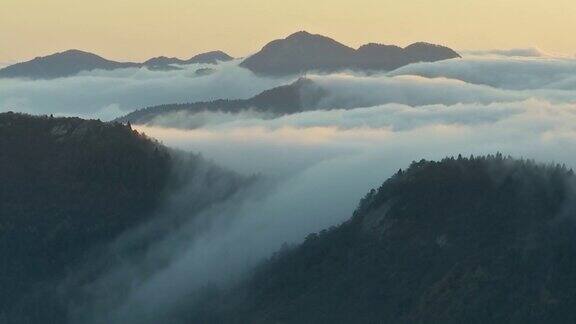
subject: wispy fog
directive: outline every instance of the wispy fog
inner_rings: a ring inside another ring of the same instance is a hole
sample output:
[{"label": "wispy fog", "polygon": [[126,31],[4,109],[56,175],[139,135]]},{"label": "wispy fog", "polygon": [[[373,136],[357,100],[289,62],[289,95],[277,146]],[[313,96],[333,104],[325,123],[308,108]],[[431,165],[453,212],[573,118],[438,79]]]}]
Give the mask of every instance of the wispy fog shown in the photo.
[{"label": "wispy fog", "polygon": [[500,49],[467,51],[463,53],[469,55],[488,56],[490,55],[494,56],[515,57],[535,57],[554,56],[536,47],[526,47],[524,48]]},{"label": "wispy fog", "polygon": [[[499,50],[468,53],[463,59],[449,60],[441,62],[412,64],[392,72],[366,76],[354,73],[345,73],[334,75],[312,75],[308,76],[330,91],[331,96],[322,101],[323,106],[366,106],[389,103],[399,103],[413,106],[439,104],[507,102],[535,98],[553,101],[574,101],[576,85],[576,60],[550,56],[529,48],[525,49]],[[83,72],[77,76],[47,80],[0,79],[0,111],[16,111],[39,114],[69,115],[110,120],[139,108],[168,103],[180,103],[221,99],[235,99],[248,98],[267,89],[292,82],[294,78],[270,78],[257,76],[245,69],[238,67],[239,60],[215,65],[194,65],[182,66],[183,70],[167,71],[151,71],[146,68]],[[202,68],[214,68],[214,73],[207,75],[195,72]]]},{"label": "wispy fog", "polygon": [[[277,180],[273,184],[243,200],[222,204],[215,212],[208,215],[215,225],[198,236],[174,245],[161,244],[149,253],[162,255],[165,250],[179,250],[164,268],[152,273],[132,289],[124,300],[97,314],[116,314],[107,322],[154,322],[164,318],[177,319],[181,308],[194,301],[195,294],[208,284],[224,285],[236,282],[255,264],[279,248],[283,242],[299,242],[309,233],[335,225],[349,218],[360,197],[370,188],[377,186],[399,168],[406,167],[411,161],[423,158],[439,159],[447,155],[468,154],[478,155],[498,151],[520,157],[534,158],[540,161],[561,161],[572,167],[576,167],[576,105],[555,105],[535,100],[516,103],[486,106],[472,105],[413,107],[392,105],[343,111],[309,112],[269,121],[249,119],[192,130],[180,130],[146,127],[140,129],[172,146],[201,152],[229,168],[243,172],[263,171],[263,176]],[[193,231],[195,220],[179,231]]]},{"label": "wispy fog", "polygon": [[[576,155],[576,108],[570,93],[563,93],[566,87],[558,87],[572,77],[569,72],[576,67],[573,62],[558,60],[476,59],[411,66],[395,73],[398,77],[337,75],[311,77],[332,92],[331,100],[358,100],[357,104],[371,107],[306,112],[268,120],[252,113],[238,114],[202,113],[202,123],[190,130],[151,126],[137,126],[139,130],[162,141],[167,145],[198,152],[228,168],[244,174],[261,173],[266,185],[258,184],[243,199],[223,202],[201,216],[195,217],[163,241],[155,244],[145,259],[136,259],[130,269],[137,272],[166,251],[174,251],[164,267],[137,277],[141,279],[113,303],[101,302],[109,299],[110,289],[100,295],[98,301],[81,309],[82,314],[94,314],[98,320],[121,323],[138,323],[178,319],[178,313],[193,301],[201,289],[209,284],[226,285],[241,279],[252,266],[278,249],[283,242],[299,242],[307,234],[342,222],[350,216],[360,197],[371,188],[378,185],[395,171],[420,158],[439,159],[447,155],[468,154],[478,155],[499,151],[519,157],[535,158],[540,161],[563,161],[573,168]],[[181,114],[163,118],[163,126],[201,116]],[[126,278],[109,275],[101,278],[99,284],[105,287],[115,286],[114,281]],[[197,230],[199,221],[213,225],[195,235],[182,235]],[[435,74],[436,79],[402,75],[410,73],[420,75]],[[174,241],[173,236],[187,238]],[[525,78],[515,76],[521,72]]]},{"label": "wispy fog", "polygon": [[441,77],[463,81],[468,83],[486,85],[497,88],[515,90],[574,90],[576,86],[576,60],[565,58],[525,58],[503,57],[471,57],[460,60],[451,60],[433,63],[421,63],[409,65],[394,71],[391,75],[416,75],[431,78]]},{"label": "wispy fog", "polygon": [[[224,99],[247,98],[269,88],[292,81],[291,79],[278,79],[257,77],[248,70],[238,67],[238,60],[215,65],[197,64],[182,66],[183,70],[163,71],[151,71],[145,68],[82,72],[78,76],[48,80],[0,79],[0,111],[16,111],[37,114],[47,114],[79,116],[87,118],[99,118],[103,120],[109,120],[120,116],[139,108],[168,103],[178,103]],[[214,73],[207,75],[195,72],[202,68],[215,69]]]},{"label": "wispy fog", "polygon": [[[345,102],[348,109],[310,111],[271,119],[249,112],[240,114],[206,113],[199,115],[180,113],[166,116],[149,125],[134,125],[139,130],[169,146],[196,152],[224,167],[242,174],[260,174],[259,179],[233,198],[223,200],[198,214],[190,213],[181,225],[153,243],[145,254],[118,262],[88,285],[91,297],[70,307],[74,317],[99,323],[178,323],[179,314],[192,304],[202,289],[213,284],[224,288],[242,279],[257,262],[269,256],[285,242],[299,242],[309,233],[336,225],[350,217],[360,198],[371,188],[378,186],[388,177],[414,160],[437,159],[450,155],[479,155],[498,152],[548,162],[557,161],[576,168],[576,60],[545,57],[519,57],[521,52],[506,58],[506,53],[500,53],[499,57],[489,56],[411,65],[391,73],[371,76],[349,74],[311,75],[313,80],[330,92],[322,104],[326,108]],[[183,72],[124,71],[95,73],[62,80],[9,82],[8,86],[0,88],[3,108],[27,91],[27,85],[33,85],[28,102],[35,107],[53,91],[62,94],[61,99],[48,100],[45,112],[61,105],[63,113],[75,114],[74,105],[93,100],[98,102],[80,113],[102,113],[102,106],[118,104],[121,109],[158,103],[222,97],[246,97],[266,88],[291,81],[259,78],[230,64],[219,66],[219,72],[210,76],[197,78]],[[166,212],[170,213],[189,197],[203,192],[203,188],[195,188],[175,200],[168,200]],[[134,238],[128,234],[113,248],[120,249]],[[83,91],[92,87],[100,89],[94,94]],[[75,94],[63,95],[71,89],[77,90]],[[139,229],[145,233],[155,226]],[[189,123],[194,129],[183,129]]]}]

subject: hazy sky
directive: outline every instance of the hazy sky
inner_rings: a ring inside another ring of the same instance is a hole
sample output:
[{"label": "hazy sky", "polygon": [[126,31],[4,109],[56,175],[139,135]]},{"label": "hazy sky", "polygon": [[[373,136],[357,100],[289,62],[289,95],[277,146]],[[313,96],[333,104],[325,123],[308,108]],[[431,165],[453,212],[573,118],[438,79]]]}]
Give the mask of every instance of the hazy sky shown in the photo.
[{"label": "hazy sky", "polygon": [[0,0],[0,63],[19,61],[70,48],[92,51],[113,59],[140,60],[159,55],[188,57],[195,53],[219,48],[236,56],[242,56],[258,50],[265,42],[301,30],[324,34],[353,46],[368,42],[393,43],[403,45],[420,40],[444,44],[459,49],[486,49],[536,46],[547,51],[566,53],[572,55],[576,52],[576,38],[572,34],[576,17],[576,2],[572,0],[352,0],[97,0]]}]

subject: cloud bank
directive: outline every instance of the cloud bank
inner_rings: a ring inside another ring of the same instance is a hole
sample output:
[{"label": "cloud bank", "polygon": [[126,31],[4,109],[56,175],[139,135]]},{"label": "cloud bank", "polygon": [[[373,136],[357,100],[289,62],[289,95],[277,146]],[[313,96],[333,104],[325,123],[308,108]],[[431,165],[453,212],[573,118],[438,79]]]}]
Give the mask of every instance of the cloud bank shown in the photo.
[{"label": "cloud bank", "polygon": [[[81,312],[110,323],[154,323],[162,320],[177,323],[207,287],[214,286],[225,288],[248,276],[252,267],[278,249],[285,242],[298,243],[308,234],[342,222],[350,217],[360,197],[398,170],[421,158],[438,159],[450,155],[479,155],[498,151],[518,157],[532,158],[544,162],[566,162],[569,167],[576,167],[576,104],[558,104],[530,99],[525,101],[506,103],[412,106],[393,104],[347,110],[313,111],[272,119],[262,119],[253,116],[211,124],[192,130],[137,126],[142,131],[162,140],[165,144],[187,150],[197,151],[227,167],[242,173],[261,172],[264,179],[273,179],[272,184],[243,199],[218,204],[201,219],[212,225],[197,235],[191,235],[198,227],[196,218],[169,236],[187,237],[179,242],[172,239],[155,244],[147,253],[152,259],[167,255],[164,251],[176,251],[163,267],[144,276],[143,280],[131,286],[121,299],[90,312]],[[146,269],[149,258],[132,263],[132,270]],[[102,279],[106,287],[117,287],[113,278],[107,276]],[[101,300],[109,300],[108,289]]]},{"label": "cloud bank", "polygon": [[[308,75],[332,94],[321,103],[322,107],[362,107],[393,103],[415,106],[434,104],[481,103],[520,101],[532,98],[556,102],[569,102],[575,100],[576,80],[576,60],[546,56],[534,57],[497,55],[487,53],[466,56],[462,59],[408,65],[395,71],[367,76],[350,72],[330,75]],[[238,66],[239,60],[213,66],[201,65],[190,65],[176,71],[150,71],[146,69],[131,69],[85,72],[73,77],[50,80],[36,80],[0,79],[0,111],[17,111],[38,114],[70,115],[108,120],[118,117],[136,109],[160,104],[205,101],[217,99],[233,99],[248,98],[267,89],[292,82],[294,78],[268,78],[257,76]],[[198,75],[196,70],[207,67],[214,68],[215,72],[209,75]],[[510,54],[521,54],[519,50],[509,50]]]},{"label": "cloud bank", "polygon": [[559,58],[501,58],[488,57],[484,58],[467,58],[459,60],[452,60],[437,62],[432,64],[426,63],[420,63],[409,65],[392,72],[391,75],[416,75],[428,78],[436,78],[440,77],[459,80],[473,84],[490,86],[495,88],[511,90],[560,90],[571,91],[576,88],[576,60]]},{"label": "cloud bank", "polygon": [[[183,66],[184,70],[164,71],[151,71],[146,68],[83,72],[77,76],[48,80],[0,79],[0,111],[14,111],[38,114],[68,115],[109,120],[123,115],[136,109],[159,104],[203,101],[225,98],[229,99],[250,97],[269,88],[293,81],[289,79],[277,79],[257,77],[250,72],[238,66],[238,60],[215,65],[195,64]],[[197,69],[210,68],[215,69],[214,73],[207,75],[197,74]]]},{"label": "cloud bank", "polygon": [[464,54],[484,56],[491,55],[509,57],[536,57],[553,56],[548,54],[540,49],[535,47],[527,47],[525,48],[499,49],[487,50],[469,51],[465,51]]},{"label": "cloud bank", "polygon": [[[203,191],[202,187],[183,192],[180,199],[169,200],[165,211],[167,215],[177,210],[182,219],[180,224],[149,244],[144,253],[132,255],[129,248],[141,236],[147,237],[156,226],[145,227],[122,238],[110,248],[109,256],[127,253],[129,257],[118,258],[108,269],[83,286],[88,297],[70,305],[71,316],[80,322],[131,323],[185,322],[182,315],[210,285],[226,288],[243,279],[258,262],[269,256],[285,242],[298,243],[308,234],[337,224],[349,218],[361,197],[371,188],[378,186],[388,177],[414,160],[437,159],[452,155],[480,155],[499,151],[517,157],[533,158],[542,162],[563,162],[574,169],[576,164],[576,60],[544,57],[475,57],[432,63],[413,64],[393,72],[367,76],[350,73],[309,76],[330,93],[320,105],[328,110],[309,111],[275,118],[252,112],[238,114],[212,113],[167,115],[149,125],[133,125],[138,129],[172,147],[197,152],[227,168],[243,174],[259,173],[262,179],[236,197],[215,203],[198,215],[181,208],[181,202]],[[101,112],[101,105],[118,105],[123,109],[129,105],[109,98],[149,101],[171,98],[168,102],[189,101],[193,98],[248,96],[266,88],[291,81],[256,77],[230,64],[206,79],[187,76],[183,72],[116,71],[117,76],[103,72],[37,84],[63,94],[68,86],[79,91],[65,100],[99,100],[88,113]],[[93,89],[92,81],[104,89],[97,94],[88,94],[81,89]],[[0,92],[14,94],[14,88],[0,88]],[[342,105],[347,109],[330,109]],[[25,85],[19,85],[23,96]],[[64,112],[74,113],[72,107]]]}]

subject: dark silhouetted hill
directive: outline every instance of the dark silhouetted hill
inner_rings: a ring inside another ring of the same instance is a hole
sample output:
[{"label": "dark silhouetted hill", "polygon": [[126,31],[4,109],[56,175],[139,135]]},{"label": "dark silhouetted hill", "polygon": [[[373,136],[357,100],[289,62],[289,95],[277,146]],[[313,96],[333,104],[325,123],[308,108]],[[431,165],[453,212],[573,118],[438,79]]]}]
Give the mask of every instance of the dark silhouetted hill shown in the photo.
[{"label": "dark silhouetted hill", "polygon": [[172,104],[149,107],[135,111],[117,119],[116,122],[129,122],[135,124],[147,124],[159,118],[167,116],[176,113],[185,113],[192,114],[206,111],[215,112],[237,113],[243,111],[251,110],[275,116],[299,112],[316,108],[321,99],[326,95],[326,91],[311,80],[305,78],[301,78],[291,84],[278,87],[265,91],[249,99],[227,100],[223,99],[207,102],[203,102],[180,104]]},{"label": "dark silhouetted hill", "polygon": [[43,57],[38,57],[28,62],[18,63],[4,68],[0,70],[0,77],[7,78],[14,78],[49,79],[69,76],[77,74],[82,71],[88,71],[97,69],[104,70],[109,70],[134,67],[139,67],[138,63],[123,63],[111,61],[94,54],[77,50],[70,50],[63,52],[54,54]]},{"label": "dark silhouetted hill", "polygon": [[178,70],[181,69],[172,65],[185,64],[184,61],[174,57],[169,57],[161,56],[159,57],[155,57],[145,61],[142,65],[152,70]]},{"label": "dark silhouetted hill", "polygon": [[216,64],[219,62],[225,62],[233,60],[234,58],[225,53],[221,51],[213,51],[199,54],[183,62],[186,64],[198,63],[199,64]]},{"label": "dark silhouetted hill", "polygon": [[213,51],[205,53],[199,54],[187,60],[182,60],[178,58],[161,56],[150,59],[144,62],[142,65],[155,70],[169,70],[180,69],[172,65],[200,64],[216,64],[219,62],[226,62],[235,59],[222,51]]},{"label": "dark silhouetted hill", "polygon": [[111,242],[127,231],[160,216],[155,213],[169,194],[178,192],[187,185],[195,185],[203,189],[203,194],[186,197],[186,208],[183,212],[189,215],[214,202],[229,196],[248,182],[244,178],[215,166],[197,156],[172,151],[125,125],[75,118],[36,117],[13,113],[2,113],[0,117],[0,252],[1,259],[0,276],[0,323],[64,323],[66,305],[61,305],[56,292],[63,292],[50,285],[60,282],[75,267],[88,261],[95,249]]},{"label": "dark silhouetted hill", "polygon": [[453,50],[443,46],[424,43],[416,43],[404,48],[393,46],[374,44],[365,45],[356,50],[325,36],[311,34],[302,30],[283,39],[275,40],[267,44],[257,53],[244,60],[240,65],[258,74],[269,75],[287,75],[304,73],[309,71],[330,72],[341,70],[382,71],[389,71],[411,63],[420,62],[430,62],[461,57]]},{"label": "dark silhouetted hill", "polygon": [[208,293],[204,301],[185,317],[191,322],[221,323],[573,323],[576,319],[576,217],[574,185],[576,180],[572,171],[558,165],[544,166],[530,161],[505,158],[499,155],[471,158],[450,158],[437,162],[426,161],[414,162],[408,169],[400,171],[376,190],[370,191],[361,201],[353,217],[342,225],[309,236],[302,245],[282,250],[258,269],[250,282],[234,292]]},{"label": "dark silhouetted hill", "polygon": [[69,50],[64,52],[54,54],[43,57],[38,57],[30,61],[19,63],[0,69],[0,78],[18,78],[41,79],[49,79],[72,76],[84,71],[99,70],[112,70],[124,68],[137,68],[146,67],[152,70],[174,70],[180,68],[172,66],[176,64],[215,64],[220,61],[228,61],[234,59],[222,51],[215,51],[199,54],[187,60],[181,60],[177,58],[157,57],[148,60],[143,63],[123,62],[117,62],[109,60],[94,54],[78,50]]}]

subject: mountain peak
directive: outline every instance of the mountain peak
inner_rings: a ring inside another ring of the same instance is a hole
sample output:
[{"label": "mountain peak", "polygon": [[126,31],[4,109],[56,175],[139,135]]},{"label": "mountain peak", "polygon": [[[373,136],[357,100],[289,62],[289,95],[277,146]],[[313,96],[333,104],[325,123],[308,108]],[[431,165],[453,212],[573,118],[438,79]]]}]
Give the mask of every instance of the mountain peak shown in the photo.
[{"label": "mountain peak", "polygon": [[314,36],[319,36],[310,33],[306,31],[298,31],[285,38],[288,39],[295,39],[306,38],[310,38]]},{"label": "mountain peak", "polygon": [[404,48],[404,50],[411,59],[415,62],[436,61],[444,59],[459,58],[461,57],[457,52],[445,46],[423,42],[416,42]]},{"label": "mountain peak", "polygon": [[383,48],[395,48],[400,49],[402,48],[396,45],[389,45],[378,43],[372,42],[360,46],[357,51],[365,50],[369,50]]},{"label": "mountain peak", "polygon": [[180,64],[216,64],[219,62],[231,61],[232,57],[222,51],[213,51],[199,54],[188,60],[182,60],[175,57],[160,56],[149,59],[143,63],[125,62],[118,62],[106,59],[98,55],[86,51],[75,49],[70,49],[65,51],[59,52],[45,56],[37,57],[27,62],[23,62],[8,66],[0,70],[0,78],[18,78],[41,79],[49,79],[73,76],[83,71],[100,70],[111,70],[125,68],[139,68],[146,67],[150,69],[164,71],[181,69],[173,65]]},{"label": "mountain peak", "polygon": [[0,77],[19,78],[48,79],[71,76],[77,74],[82,71],[99,70],[108,70],[140,66],[136,63],[125,63],[108,60],[98,55],[85,51],[74,49],[68,50],[41,57],[37,57],[32,60],[12,65],[0,70]]},{"label": "mountain peak", "polygon": [[147,65],[156,65],[175,64],[179,64],[183,61],[175,57],[159,56],[149,59],[142,64]]},{"label": "mountain peak", "polygon": [[226,53],[220,50],[214,50],[216,51],[211,51],[199,54],[194,56],[185,62],[188,63],[212,64],[216,64],[219,62],[224,62],[233,60],[234,58]]},{"label": "mountain peak", "polygon": [[323,71],[332,70],[336,67],[344,66],[354,52],[353,49],[330,38],[321,35],[313,34],[304,31],[300,31],[289,36],[287,38],[275,40],[267,44],[257,53],[249,57],[242,62],[241,66],[245,67],[256,73],[272,75],[286,75],[303,73],[308,71],[317,70]]},{"label": "mountain peak", "polygon": [[69,49],[62,52],[59,52],[52,55],[96,55],[96,54],[89,52],[77,49]]},{"label": "mountain peak", "polygon": [[278,41],[291,42],[295,42],[297,43],[304,42],[317,43],[315,44],[324,43],[334,45],[341,47],[348,47],[344,45],[329,37],[323,35],[317,34],[313,34],[306,31],[299,31],[288,36],[284,39]]},{"label": "mountain peak", "polygon": [[329,72],[348,69],[366,71],[389,71],[411,63],[424,61],[429,62],[460,57],[456,52],[446,47],[424,43],[416,43],[404,49],[397,46],[371,43],[362,46],[356,50],[328,37],[303,31],[298,31],[283,39],[277,39],[267,44],[258,52],[244,60],[240,65],[256,73],[266,75],[290,75],[306,73],[310,71]]},{"label": "mountain peak", "polygon": [[64,51],[58,52],[44,56],[35,57],[32,61],[44,61],[59,60],[63,59],[68,60],[81,59],[85,59],[106,60],[98,55],[93,53],[77,49],[69,49]]}]

